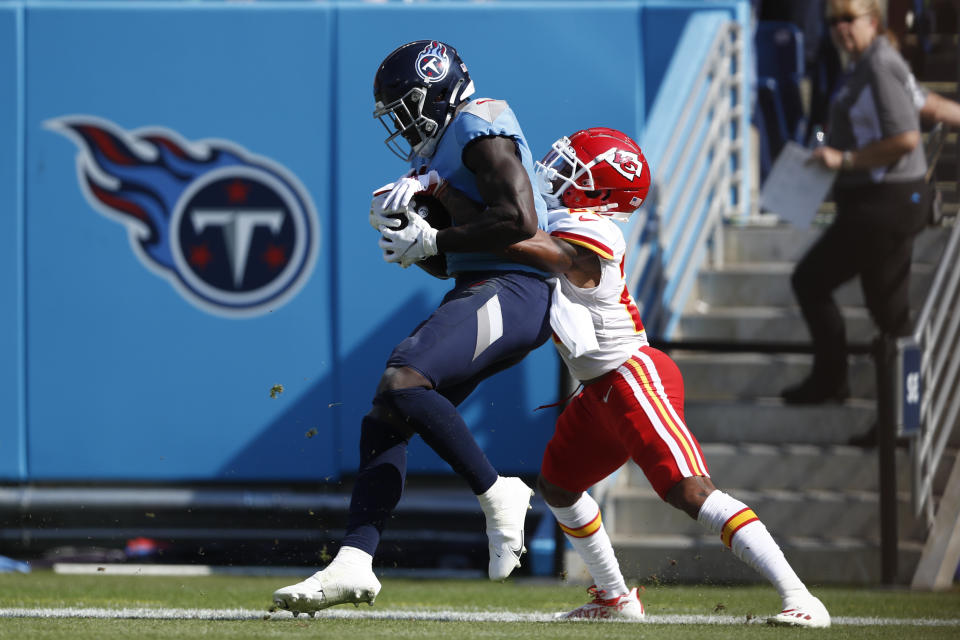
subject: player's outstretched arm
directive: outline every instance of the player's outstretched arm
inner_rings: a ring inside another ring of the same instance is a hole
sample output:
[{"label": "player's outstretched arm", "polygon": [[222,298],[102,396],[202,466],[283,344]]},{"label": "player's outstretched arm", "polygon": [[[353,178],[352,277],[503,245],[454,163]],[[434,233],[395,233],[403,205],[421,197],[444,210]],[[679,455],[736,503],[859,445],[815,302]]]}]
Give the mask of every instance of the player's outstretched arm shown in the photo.
[{"label": "player's outstretched arm", "polygon": [[465,148],[463,156],[464,163],[475,175],[478,190],[485,206],[482,213],[465,224],[459,224],[440,231],[437,237],[438,248],[442,252],[493,252],[500,251],[513,244],[533,237],[537,230],[537,218],[532,188],[527,174],[518,156],[515,142],[509,137],[484,137],[473,141]]},{"label": "player's outstretched arm", "polygon": [[578,255],[577,247],[564,241],[555,239],[547,233],[538,229],[533,238],[512,245],[501,251],[503,255],[514,261],[529,265],[550,273],[566,273],[576,268]]},{"label": "player's outstretched arm", "polygon": [[[568,243],[556,240],[538,228],[532,238],[513,244],[497,252],[512,260],[535,267],[548,272],[559,273],[565,272],[573,266],[575,254],[574,247]],[[486,209],[483,204],[476,201],[463,192],[448,184],[436,196],[450,214],[452,222],[459,226],[467,226],[483,220]]]},{"label": "player's outstretched arm", "polygon": [[[538,228],[533,237],[511,245],[498,252],[511,260],[532,266],[547,272],[568,274],[568,278],[580,280],[594,273],[599,280],[599,261],[595,254],[583,248],[553,237]],[[438,198],[450,214],[452,221],[458,225],[467,225],[481,218],[485,209],[482,204],[477,202],[461,191],[447,184],[441,193],[436,194]]]}]

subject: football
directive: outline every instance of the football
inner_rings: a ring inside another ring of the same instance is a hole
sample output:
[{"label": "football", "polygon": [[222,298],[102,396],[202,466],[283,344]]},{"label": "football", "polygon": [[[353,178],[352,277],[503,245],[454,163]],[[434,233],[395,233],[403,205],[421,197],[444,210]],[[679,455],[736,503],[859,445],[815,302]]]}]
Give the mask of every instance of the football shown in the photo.
[{"label": "football", "polygon": [[[450,226],[451,220],[449,213],[442,203],[436,198],[432,196],[421,194],[415,194],[407,206],[409,212],[415,213],[426,220],[432,227],[439,230]],[[388,214],[387,217],[398,219],[401,223],[399,229],[405,228],[408,223],[408,220],[405,213]]]}]

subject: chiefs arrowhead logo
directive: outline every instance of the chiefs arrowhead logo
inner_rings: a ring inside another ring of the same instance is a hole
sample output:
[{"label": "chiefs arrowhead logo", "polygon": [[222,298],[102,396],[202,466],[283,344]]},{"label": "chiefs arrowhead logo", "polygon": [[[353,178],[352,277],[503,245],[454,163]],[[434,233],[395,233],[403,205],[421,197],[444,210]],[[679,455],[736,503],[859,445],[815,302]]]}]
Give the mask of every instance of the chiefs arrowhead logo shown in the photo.
[{"label": "chiefs arrowhead logo", "polygon": [[598,158],[598,162],[602,161],[608,163],[619,173],[629,180],[633,181],[642,172],[642,163],[637,154],[633,152],[622,150],[613,147]]}]

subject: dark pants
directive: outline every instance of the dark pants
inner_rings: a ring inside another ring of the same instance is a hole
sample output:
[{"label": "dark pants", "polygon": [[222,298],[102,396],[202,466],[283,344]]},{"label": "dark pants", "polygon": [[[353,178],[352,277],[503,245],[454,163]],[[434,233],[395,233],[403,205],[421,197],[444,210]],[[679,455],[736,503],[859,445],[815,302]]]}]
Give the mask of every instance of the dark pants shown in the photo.
[{"label": "dark pants", "polygon": [[914,236],[926,223],[927,190],[921,182],[898,185],[875,185],[835,190],[838,212],[836,220],[812,246],[797,265],[791,280],[794,292],[809,330],[814,348],[814,376],[823,387],[836,387],[845,381],[847,372],[845,323],[831,292],[844,283],[859,275],[867,308],[880,331],[891,336],[907,335],[911,329],[908,289]]},{"label": "dark pants", "polygon": [[[481,381],[519,362],[527,353],[543,344],[551,334],[549,319],[550,286],[543,277],[523,272],[491,272],[462,275],[436,311],[395,348],[387,362],[388,367],[411,367],[428,379],[435,389],[419,388],[380,390],[373,403],[403,420],[406,426],[415,432],[465,480],[476,495],[488,490],[498,476],[456,408]],[[375,554],[382,531],[400,499],[405,481],[408,433],[398,433],[395,424],[371,411],[361,424],[360,465],[351,500],[346,534],[342,544]]]},{"label": "dark pants", "polygon": [[454,288],[447,293],[438,309],[394,349],[387,362],[388,367],[411,367],[426,377],[436,390],[458,406],[481,381],[520,362],[526,354],[543,344],[551,335],[549,320],[550,286],[541,276],[523,272],[475,272],[458,277]]}]

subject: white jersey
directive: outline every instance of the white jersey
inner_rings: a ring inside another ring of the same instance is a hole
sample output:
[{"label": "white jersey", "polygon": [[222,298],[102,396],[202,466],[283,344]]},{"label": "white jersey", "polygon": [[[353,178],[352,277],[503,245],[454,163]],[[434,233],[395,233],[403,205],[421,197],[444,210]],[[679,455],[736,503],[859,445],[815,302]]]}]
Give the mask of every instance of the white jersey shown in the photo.
[{"label": "white jersey", "polygon": [[552,237],[567,241],[590,250],[600,258],[601,278],[598,286],[591,288],[580,288],[571,283],[562,275],[558,277],[561,292],[568,301],[586,308],[590,315],[596,340],[596,348],[576,356],[558,337],[555,330],[554,343],[573,376],[579,380],[588,380],[599,377],[618,367],[648,343],[638,308],[627,287],[624,272],[625,240],[619,227],[608,217],[583,209],[561,209],[548,212],[548,231]]}]

